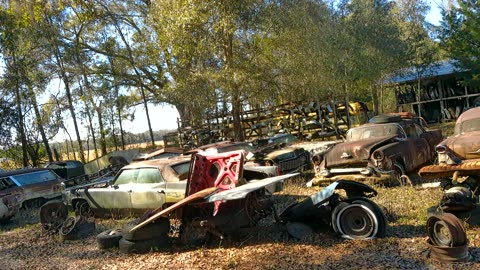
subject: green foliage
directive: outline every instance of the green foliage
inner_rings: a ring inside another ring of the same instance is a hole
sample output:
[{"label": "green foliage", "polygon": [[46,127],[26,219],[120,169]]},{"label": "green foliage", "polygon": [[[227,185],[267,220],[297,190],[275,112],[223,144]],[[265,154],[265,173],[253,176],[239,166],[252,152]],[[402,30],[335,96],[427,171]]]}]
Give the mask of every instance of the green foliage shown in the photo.
[{"label": "green foliage", "polygon": [[480,61],[478,56],[480,55],[480,4],[478,1],[464,0],[460,0],[458,3],[458,7],[454,7],[450,12],[443,14],[443,21],[441,29],[442,43],[443,47],[451,58],[458,60],[458,66],[464,69],[472,71],[473,76],[468,83],[480,83]]}]

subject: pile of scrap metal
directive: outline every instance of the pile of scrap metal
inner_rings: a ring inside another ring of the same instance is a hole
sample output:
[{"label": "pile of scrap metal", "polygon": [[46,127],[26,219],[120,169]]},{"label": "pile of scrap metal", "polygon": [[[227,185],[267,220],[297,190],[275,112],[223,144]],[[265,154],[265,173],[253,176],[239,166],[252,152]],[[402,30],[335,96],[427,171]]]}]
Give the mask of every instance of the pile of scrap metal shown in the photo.
[{"label": "pile of scrap metal", "polygon": [[[375,190],[364,184],[348,181],[338,181],[303,202],[289,206],[279,217],[274,207],[273,193],[282,189],[282,181],[299,174],[290,174],[255,180],[245,181],[242,176],[244,160],[244,150],[221,153],[201,152],[195,154],[188,177],[185,198],[166,208],[159,208],[146,213],[143,218],[127,224],[121,229],[106,230],[97,236],[97,243],[99,248],[119,247],[120,251],[126,253],[146,253],[153,249],[160,249],[168,246],[172,242],[169,236],[170,218],[180,219],[181,223],[178,240],[185,245],[201,245],[211,240],[234,236],[242,229],[255,227],[259,221],[271,214],[279,221],[285,223],[288,231],[298,231],[301,221],[305,228],[308,222],[317,222],[324,220],[333,227],[338,234],[349,239],[366,239],[385,236],[386,220],[382,210],[368,198],[378,194]],[[347,197],[340,196],[335,190],[345,190]]]},{"label": "pile of scrap metal", "polygon": [[419,170],[419,174],[422,178],[435,180],[441,179],[440,185],[445,191],[439,205],[429,208],[429,214],[433,214],[438,211],[454,213],[457,217],[466,218],[468,223],[472,225],[476,225],[480,224],[480,140],[478,139],[480,135],[480,107],[469,110],[460,115],[455,124],[454,135],[446,139],[436,146],[436,151],[438,154],[438,164],[426,166]]},{"label": "pile of scrap metal", "polygon": [[80,215],[68,217],[68,211],[66,206],[63,202],[57,201],[49,201],[40,208],[39,215],[43,230],[47,233],[53,235],[59,235],[61,240],[73,240],[82,239],[93,233],[95,229],[95,222],[91,221]]},{"label": "pile of scrap metal", "polygon": [[195,245],[202,244],[215,236],[221,239],[234,234],[240,229],[254,227],[260,219],[265,217],[273,211],[272,193],[283,188],[280,182],[297,174],[290,174],[271,177],[259,180],[245,181],[242,176],[244,161],[244,150],[221,153],[212,153],[207,151],[195,154],[188,177],[186,191],[186,197],[180,201],[164,209],[160,207],[148,213],[141,219],[126,225],[123,229],[106,231],[97,236],[97,243],[100,248],[118,246],[121,252],[132,253],[143,253],[169,244],[168,232],[170,223],[168,217],[175,217],[181,219],[181,230],[179,236],[181,242],[188,245]]},{"label": "pile of scrap metal", "polygon": [[429,238],[427,241],[427,245],[430,250],[430,257],[438,261],[448,263],[456,263],[469,261],[470,257],[468,250],[468,242],[465,230],[460,220],[452,214],[448,213],[443,213],[430,216],[427,221],[427,233]]},{"label": "pile of scrap metal", "polygon": [[[376,191],[367,185],[353,181],[341,180],[333,183],[322,190],[303,201],[290,206],[281,213],[280,218],[281,222],[286,223],[288,233],[295,238],[302,239],[312,233],[314,229],[309,225],[314,225],[320,222],[331,226],[336,233],[342,237],[348,239],[369,239],[377,237],[384,237],[386,232],[387,222],[386,218],[381,208],[374,202],[369,199],[367,199],[377,195]],[[344,190],[347,196],[341,196],[336,190]]]}]

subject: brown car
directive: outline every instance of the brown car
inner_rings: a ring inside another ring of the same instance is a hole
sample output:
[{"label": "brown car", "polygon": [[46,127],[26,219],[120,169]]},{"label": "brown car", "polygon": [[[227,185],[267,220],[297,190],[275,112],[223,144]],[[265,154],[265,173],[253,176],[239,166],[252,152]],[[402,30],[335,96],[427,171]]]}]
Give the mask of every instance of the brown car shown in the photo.
[{"label": "brown car", "polygon": [[400,115],[381,115],[371,118],[370,123],[350,129],[347,133],[345,142],[337,144],[326,153],[323,160],[317,169],[319,175],[310,184],[318,184],[322,182],[330,182],[338,180],[368,180],[376,183],[391,184],[404,184],[408,178],[402,176],[433,159],[435,155],[435,145],[441,141],[442,137],[441,130],[426,131],[421,120],[413,118],[404,118]]},{"label": "brown car", "polygon": [[441,179],[441,187],[444,189],[445,193],[440,202],[440,204],[429,209],[429,215],[436,212],[440,207],[441,211],[451,212],[461,217],[468,217],[468,223],[477,225],[480,224],[480,206],[479,202],[480,190],[480,106],[466,111],[458,117],[455,125],[454,134],[437,145],[436,150],[438,154],[438,164],[423,167],[419,172],[420,176],[426,179]]}]

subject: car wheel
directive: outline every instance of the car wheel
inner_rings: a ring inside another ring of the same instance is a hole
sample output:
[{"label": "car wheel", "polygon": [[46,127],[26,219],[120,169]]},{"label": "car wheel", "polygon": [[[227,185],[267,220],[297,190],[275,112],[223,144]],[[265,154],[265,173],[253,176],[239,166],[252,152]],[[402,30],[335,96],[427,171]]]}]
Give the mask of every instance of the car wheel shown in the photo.
[{"label": "car wheel", "polygon": [[379,223],[376,215],[374,211],[368,207],[363,204],[353,203],[343,207],[338,211],[334,217],[333,223],[335,224],[339,234],[343,237],[347,239],[369,239],[374,237],[378,233],[379,229]]},{"label": "car wheel", "polygon": [[67,207],[63,202],[59,201],[50,201],[41,206],[39,213],[40,223],[46,228],[51,228],[56,227],[56,229],[66,220],[68,215],[68,211]]},{"label": "car wheel", "polygon": [[134,241],[146,240],[154,238],[162,237],[168,234],[170,227],[170,223],[168,218],[159,218],[155,222],[147,224],[147,225],[132,232],[129,231],[138,224],[137,222],[131,223],[127,223],[123,228],[123,237],[125,240]]},{"label": "car wheel", "polygon": [[122,237],[119,241],[119,248],[120,252],[125,253],[129,253],[142,254],[147,253],[154,250],[168,247],[170,243],[170,238],[166,235],[161,236],[163,237],[159,237],[150,239],[135,241],[129,241]]},{"label": "car wheel", "polygon": [[465,245],[467,241],[465,230],[460,221],[456,216],[450,213],[442,213],[440,214],[435,214],[428,218],[427,223],[427,233],[432,243],[437,246],[446,247],[455,247]]},{"label": "car wheel", "polygon": [[361,197],[363,198],[357,198],[351,203],[356,204],[360,204],[364,205],[374,212],[378,221],[378,229],[376,234],[371,236],[374,237],[382,238],[386,236],[387,222],[386,216],[385,215],[382,209],[374,202],[366,198]]},{"label": "car wheel", "polygon": [[86,219],[80,216],[75,217],[71,217],[66,220],[60,229],[60,238],[63,240],[75,240],[84,238],[90,234],[95,230],[95,223],[87,221]]},{"label": "car wheel", "polygon": [[94,216],[94,214],[90,206],[87,201],[83,201],[83,200],[79,202],[78,202],[75,207],[75,214],[81,216],[86,217],[84,218],[89,218]]},{"label": "car wheel", "polygon": [[181,242],[185,245],[194,246],[200,246],[206,243],[208,239],[208,233],[206,229],[193,226],[192,222],[188,222],[188,223],[182,225],[180,232],[180,238]]},{"label": "car wheel", "polygon": [[97,235],[96,239],[98,248],[100,249],[108,249],[119,246],[119,242],[122,237],[122,230],[120,229],[116,229],[112,230],[108,230],[101,233]]},{"label": "car wheel", "polygon": [[407,176],[403,165],[397,162],[394,162],[393,165],[393,174],[395,181],[394,185],[406,186],[407,185],[412,185],[412,183],[408,176]]}]

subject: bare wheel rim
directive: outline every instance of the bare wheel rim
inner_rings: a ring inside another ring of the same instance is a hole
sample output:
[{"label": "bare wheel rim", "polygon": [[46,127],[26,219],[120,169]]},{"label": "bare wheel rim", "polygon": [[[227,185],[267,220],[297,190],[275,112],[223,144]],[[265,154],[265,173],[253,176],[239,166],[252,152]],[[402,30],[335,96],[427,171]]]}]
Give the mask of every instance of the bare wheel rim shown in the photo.
[{"label": "bare wheel rim", "polygon": [[349,239],[366,239],[374,237],[378,231],[378,221],[375,214],[372,210],[365,206],[360,204],[350,204],[339,211],[336,220],[337,227],[339,232],[342,237]]},{"label": "bare wheel rim", "polygon": [[446,246],[450,246],[452,242],[452,236],[449,229],[447,224],[442,220],[438,220],[433,226],[433,237],[435,238],[434,242],[440,244],[438,245]]}]

